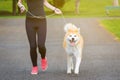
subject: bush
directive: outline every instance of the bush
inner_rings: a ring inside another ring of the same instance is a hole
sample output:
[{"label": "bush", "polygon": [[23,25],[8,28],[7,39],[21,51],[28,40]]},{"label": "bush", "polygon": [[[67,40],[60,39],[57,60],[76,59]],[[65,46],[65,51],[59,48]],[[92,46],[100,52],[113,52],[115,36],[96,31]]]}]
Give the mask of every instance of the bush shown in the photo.
[{"label": "bush", "polygon": [[53,4],[55,7],[62,8],[64,6],[65,2],[65,0],[53,0]]}]

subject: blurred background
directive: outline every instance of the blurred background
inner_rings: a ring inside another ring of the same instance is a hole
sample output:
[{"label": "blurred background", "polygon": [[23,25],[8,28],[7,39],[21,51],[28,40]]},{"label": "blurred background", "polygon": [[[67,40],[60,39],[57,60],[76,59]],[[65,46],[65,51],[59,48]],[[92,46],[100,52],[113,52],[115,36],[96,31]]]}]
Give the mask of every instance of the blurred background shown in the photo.
[{"label": "blurred background", "polygon": [[[64,17],[69,18],[99,18],[100,20],[99,21],[102,26],[103,26],[109,31],[120,39],[120,23],[119,25],[120,19],[120,8],[119,3],[120,5],[120,0],[48,0],[48,2],[56,7],[60,8],[62,10]],[[17,1],[19,0],[0,0],[0,18],[23,18],[25,17],[25,13],[21,14],[19,8],[17,6]],[[54,13],[54,12],[49,9],[45,7],[44,6],[47,17],[48,16]],[[50,17],[56,18],[62,18],[62,16],[60,15],[55,15],[53,16],[49,17],[52,18]],[[23,0],[23,3],[27,9],[26,3],[26,0]],[[100,19],[101,18],[105,18],[104,19]]]},{"label": "blurred background", "polygon": [[[116,16],[120,16],[120,9],[119,4],[120,0],[48,0],[48,2],[57,7],[61,9],[63,12],[65,16],[73,17],[77,16],[77,17],[81,16],[79,17],[90,17],[88,16],[97,17],[95,16],[100,17],[108,16],[107,14],[106,16],[107,12],[106,9],[109,9],[109,16]],[[15,15],[13,16],[21,15],[25,15],[25,12],[24,14],[20,14],[19,8],[18,8],[16,4],[17,4],[17,0],[0,0],[0,16],[6,16]],[[49,14],[54,13],[52,11],[46,8],[45,7],[46,14]],[[23,0],[23,3],[26,7],[26,0]]]}]

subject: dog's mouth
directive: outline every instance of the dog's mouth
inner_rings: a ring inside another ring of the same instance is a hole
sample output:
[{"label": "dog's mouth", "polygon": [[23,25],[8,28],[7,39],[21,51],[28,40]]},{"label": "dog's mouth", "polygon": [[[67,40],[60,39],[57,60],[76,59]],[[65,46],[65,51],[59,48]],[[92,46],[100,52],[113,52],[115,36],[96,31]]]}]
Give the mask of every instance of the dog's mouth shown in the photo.
[{"label": "dog's mouth", "polygon": [[75,42],[77,41],[74,40],[69,40],[71,45],[74,46],[75,46]]}]

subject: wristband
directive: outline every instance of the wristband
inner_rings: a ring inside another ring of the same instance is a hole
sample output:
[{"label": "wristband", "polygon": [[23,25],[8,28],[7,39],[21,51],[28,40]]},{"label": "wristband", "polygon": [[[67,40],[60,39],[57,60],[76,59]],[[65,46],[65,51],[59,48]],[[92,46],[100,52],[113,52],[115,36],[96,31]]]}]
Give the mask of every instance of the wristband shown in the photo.
[{"label": "wristband", "polygon": [[18,2],[18,4],[17,4],[19,8],[25,7],[21,4],[23,3]]}]

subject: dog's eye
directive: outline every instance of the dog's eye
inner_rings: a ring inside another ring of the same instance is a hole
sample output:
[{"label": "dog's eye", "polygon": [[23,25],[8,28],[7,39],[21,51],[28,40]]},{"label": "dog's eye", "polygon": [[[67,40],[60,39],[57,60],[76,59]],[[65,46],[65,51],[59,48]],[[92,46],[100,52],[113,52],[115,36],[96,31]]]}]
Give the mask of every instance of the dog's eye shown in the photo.
[{"label": "dog's eye", "polygon": [[68,35],[71,37],[72,37],[72,35]]},{"label": "dog's eye", "polygon": [[76,37],[76,35],[73,36]]}]

